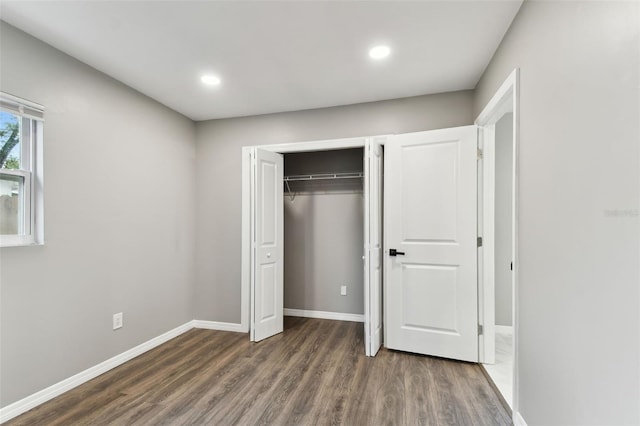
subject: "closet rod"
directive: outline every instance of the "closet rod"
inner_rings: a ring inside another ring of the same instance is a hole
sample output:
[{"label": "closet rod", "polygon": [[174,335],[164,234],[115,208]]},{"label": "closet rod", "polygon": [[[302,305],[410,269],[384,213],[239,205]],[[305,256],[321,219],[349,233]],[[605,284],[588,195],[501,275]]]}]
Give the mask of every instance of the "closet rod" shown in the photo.
[{"label": "closet rod", "polygon": [[285,176],[284,179],[285,182],[296,181],[325,180],[342,179],[363,178],[363,172],[354,172],[352,173],[341,173],[319,174],[301,175],[297,175]]}]

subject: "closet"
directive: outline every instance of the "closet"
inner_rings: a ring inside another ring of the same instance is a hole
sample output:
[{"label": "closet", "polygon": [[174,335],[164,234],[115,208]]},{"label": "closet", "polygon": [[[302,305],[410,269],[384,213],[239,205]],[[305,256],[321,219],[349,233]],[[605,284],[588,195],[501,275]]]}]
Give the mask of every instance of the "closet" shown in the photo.
[{"label": "closet", "polygon": [[284,231],[284,315],[362,321],[364,312],[364,280],[363,257],[364,238],[363,147],[337,150],[284,153],[283,201]]},{"label": "closet", "polygon": [[249,332],[251,341],[257,342],[284,331],[283,316],[301,316],[363,322],[365,355],[374,356],[382,344],[382,244],[381,206],[382,183],[382,146],[386,137],[380,136],[243,147],[242,152],[242,231],[241,328]]}]

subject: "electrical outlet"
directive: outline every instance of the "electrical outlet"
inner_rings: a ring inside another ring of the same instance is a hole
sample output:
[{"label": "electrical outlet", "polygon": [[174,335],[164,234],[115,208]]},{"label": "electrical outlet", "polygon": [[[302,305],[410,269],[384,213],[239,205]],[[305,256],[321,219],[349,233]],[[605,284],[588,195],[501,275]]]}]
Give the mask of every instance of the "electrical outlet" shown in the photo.
[{"label": "electrical outlet", "polygon": [[113,330],[115,330],[123,327],[123,313],[121,312],[113,315]]},{"label": "electrical outlet", "polygon": [[347,294],[347,287],[348,286],[345,285],[341,286],[340,294],[343,296],[346,296]]}]

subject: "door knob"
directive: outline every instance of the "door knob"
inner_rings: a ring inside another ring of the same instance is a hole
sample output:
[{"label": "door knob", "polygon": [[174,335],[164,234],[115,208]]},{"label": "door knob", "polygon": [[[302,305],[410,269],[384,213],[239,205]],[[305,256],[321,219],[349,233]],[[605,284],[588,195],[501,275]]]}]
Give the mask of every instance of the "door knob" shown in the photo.
[{"label": "door knob", "polygon": [[271,253],[267,253],[267,258],[270,258],[271,257]]},{"label": "door knob", "polygon": [[392,256],[405,255],[405,252],[401,252],[396,250],[397,249],[390,249],[389,251],[389,255]]}]

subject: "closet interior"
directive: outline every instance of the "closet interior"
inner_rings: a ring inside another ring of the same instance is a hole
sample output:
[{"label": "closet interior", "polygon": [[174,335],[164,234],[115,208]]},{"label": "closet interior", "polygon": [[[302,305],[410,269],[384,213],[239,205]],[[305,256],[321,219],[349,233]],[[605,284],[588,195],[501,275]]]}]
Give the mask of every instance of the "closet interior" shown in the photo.
[{"label": "closet interior", "polygon": [[364,315],[364,294],[363,249],[364,241],[363,148],[289,153],[284,154],[284,187],[283,196],[284,210],[284,314],[291,316],[306,316],[311,312]]}]

